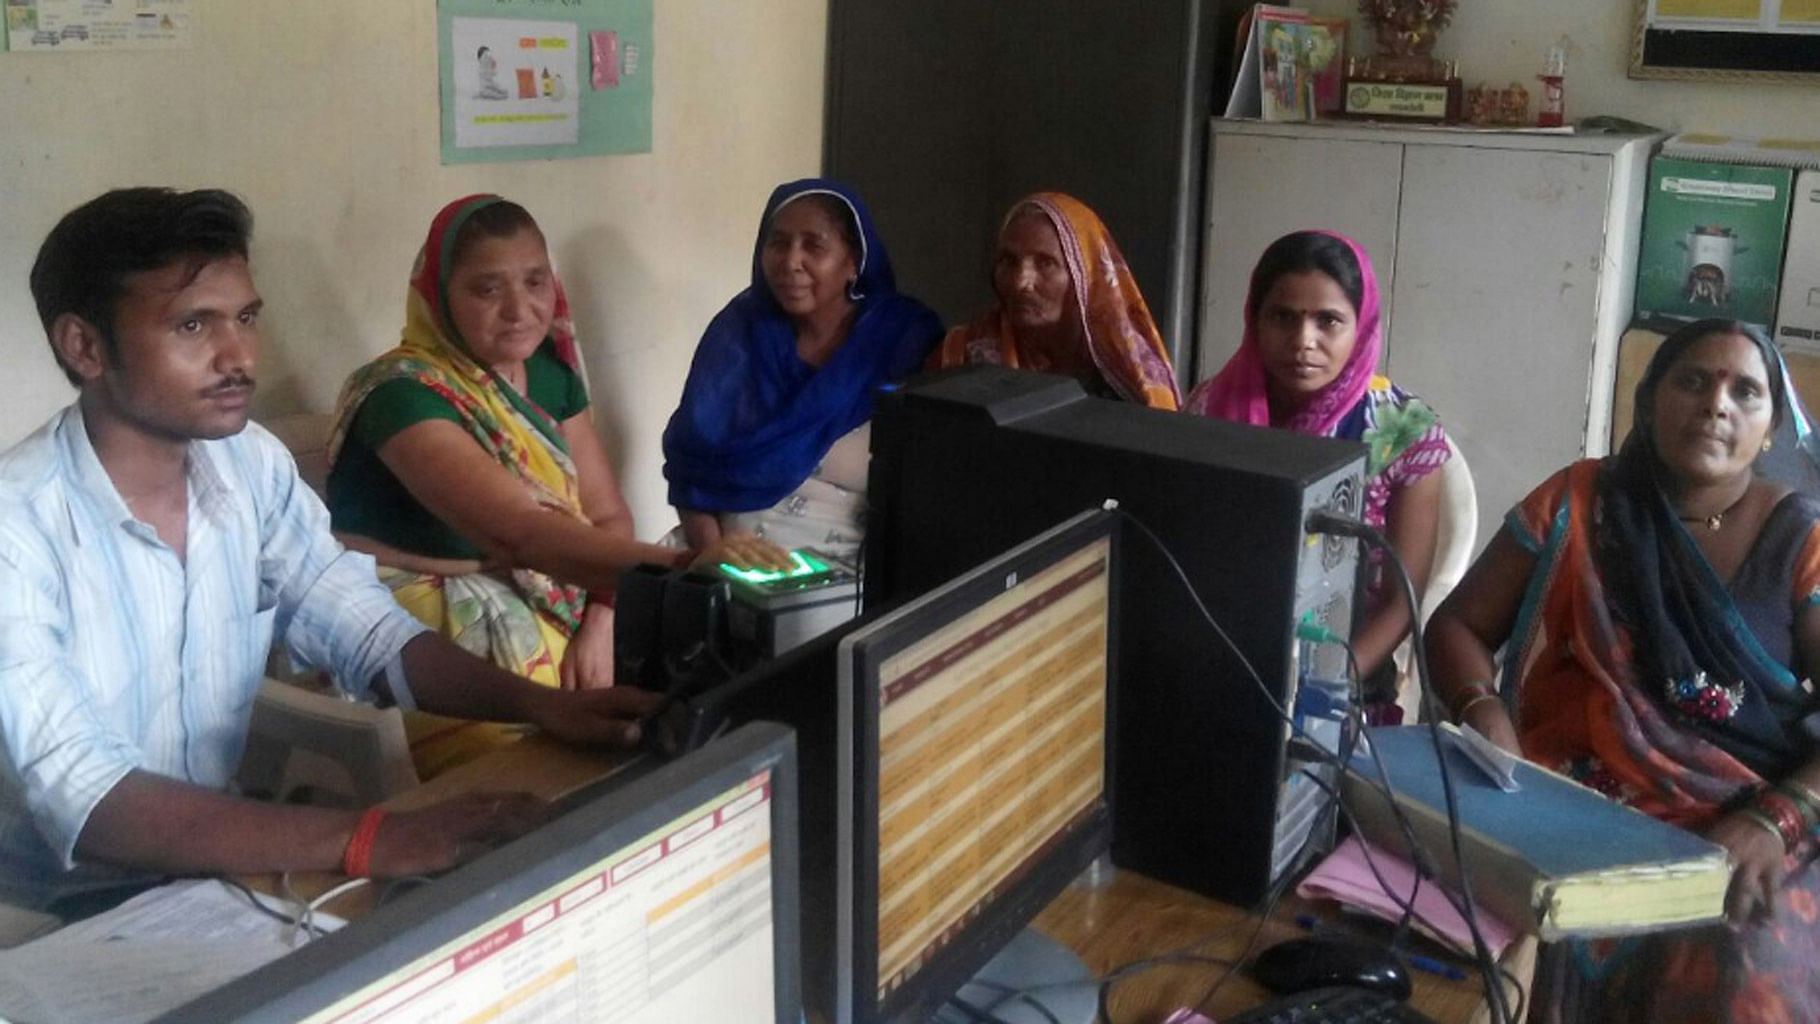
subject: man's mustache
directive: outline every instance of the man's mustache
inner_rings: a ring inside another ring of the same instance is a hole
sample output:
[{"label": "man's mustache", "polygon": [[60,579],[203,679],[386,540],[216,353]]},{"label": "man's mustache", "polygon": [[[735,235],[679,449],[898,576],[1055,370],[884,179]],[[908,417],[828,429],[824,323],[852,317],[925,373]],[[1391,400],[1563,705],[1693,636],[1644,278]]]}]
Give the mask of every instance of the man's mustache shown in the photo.
[{"label": "man's mustache", "polygon": [[211,397],[243,390],[252,392],[256,387],[256,381],[251,375],[240,374],[223,380],[204,390],[205,397]]}]

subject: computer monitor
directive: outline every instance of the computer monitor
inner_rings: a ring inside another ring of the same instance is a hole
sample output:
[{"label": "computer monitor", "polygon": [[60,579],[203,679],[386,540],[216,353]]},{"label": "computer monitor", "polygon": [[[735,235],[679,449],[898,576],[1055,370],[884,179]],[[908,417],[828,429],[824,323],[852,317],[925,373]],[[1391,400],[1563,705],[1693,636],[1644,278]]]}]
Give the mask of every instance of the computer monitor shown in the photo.
[{"label": "computer monitor", "polygon": [[796,765],[793,735],[783,726],[761,723],[744,726],[693,754],[594,798],[537,830],[380,908],[370,915],[172,1013],[166,1021],[392,1024],[479,1020],[647,1022],[761,1020],[798,1024],[802,1014],[799,980]]},{"label": "computer monitor", "polygon": [[838,815],[838,972],[834,1018],[839,1024],[928,1020],[1111,842],[1111,676],[1116,601],[1113,516],[1096,510],[1073,518],[844,636],[839,646]]},{"label": "computer monitor", "polygon": [[[1364,445],[1150,409],[1086,395],[1073,379],[994,367],[973,367],[914,380],[877,396],[873,425],[863,594],[867,609],[909,600],[1080,509],[1113,497],[1128,516],[1122,536],[1117,662],[1119,687],[1113,860],[1121,866],[1234,904],[1256,905],[1321,847],[1332,828],[1318,811],[1326,799],[1291,757],[1284,709],[1293,708],[1307,678],[1345,679],[1343,649],[1299,640],[1297,627],[1308,619],[1343,637],[1352,631],[1358,545],[1350,540],[1310,536],[1302,526],[1308,511],[1324,508],[1356,516],[1363,504]],[[1168,548],[1232,643],[1216,633],[1178,580]],[[1141,521],[1161,544],[1129,524]]]}]

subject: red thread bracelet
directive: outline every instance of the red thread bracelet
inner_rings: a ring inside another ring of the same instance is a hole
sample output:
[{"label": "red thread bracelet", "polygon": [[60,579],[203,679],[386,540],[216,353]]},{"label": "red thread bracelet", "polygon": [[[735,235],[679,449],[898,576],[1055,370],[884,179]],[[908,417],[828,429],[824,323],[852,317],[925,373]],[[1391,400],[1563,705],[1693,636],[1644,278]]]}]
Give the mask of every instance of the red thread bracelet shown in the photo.
[{"label": "red thread bracelet", "polygon": [[385,809],[376,806],[367,809],[359,820],[344,850],[342,861],[343,873],[352,878],[369,877],[370,861],[378,830],[387,813]]}]

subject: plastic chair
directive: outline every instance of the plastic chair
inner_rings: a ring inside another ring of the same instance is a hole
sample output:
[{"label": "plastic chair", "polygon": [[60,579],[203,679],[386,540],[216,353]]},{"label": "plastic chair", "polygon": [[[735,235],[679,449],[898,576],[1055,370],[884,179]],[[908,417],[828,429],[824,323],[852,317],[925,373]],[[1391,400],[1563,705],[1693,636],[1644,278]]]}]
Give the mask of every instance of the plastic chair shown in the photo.
[{"label": "plastic chair", "polygon": [[418,785],[400,711],[346,699],[336,693],[266,678],[255,700],[248,729],[248,739],[237,777],[242,793],[287,802],[305,802],[341,806],[369,806]]},{"label": "plastic chair", "polygon": [[[1420,614],[1424,624],[1462,578],[1473,558],[1479,514],[1475,488],[1469,467],[1457,445],[1449,438],[1450,458],[1439,471],[1441,478],[1440,508],[1436,526],[1436,545],[1432,567],[1421,601]],[[1398,704],[1403,707],[1407,723],[1420,721],[1420,698],[1412,679],[1413,659],[1412,639],[1406,638],[1392,654],[1399,670]]]},{"label": "plastic chair", "polygon": [[1424,622],[1459,582],[1473,559],[1479,513],[1476,491],[1468,464],[1456,444],[1449,437],[1450,459],[1440,468],[1442,489],[1434,561],[1422,601],[1421,613]]}]

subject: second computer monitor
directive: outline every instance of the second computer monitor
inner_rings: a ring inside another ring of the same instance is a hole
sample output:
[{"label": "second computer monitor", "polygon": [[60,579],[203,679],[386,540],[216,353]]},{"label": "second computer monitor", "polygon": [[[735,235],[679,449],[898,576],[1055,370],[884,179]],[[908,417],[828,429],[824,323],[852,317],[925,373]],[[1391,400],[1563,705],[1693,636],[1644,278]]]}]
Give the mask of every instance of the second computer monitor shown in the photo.
[{"label": "second computer monitor", "polygon": [[1109,719],[1115,589],[1112,516],[1097,511],[1077,517],[848,635],[841,643],[838,813],[839,969],[834,1020],[859,1024],[927,1019],[1110,843]]},{"label": "second computer monitor", "polygon": [[744,727],[688,757],[603,793],[532,833],[163,1018],[169,1021],[247,1024],[306,1021],[310,1024],[428,1024],[452,1021],[597,1021],[618,1024],[667,1024],[674,1021],[761,1021],[796,1024],[801,1020],[794,741],[782,726],[760,723]]}]

